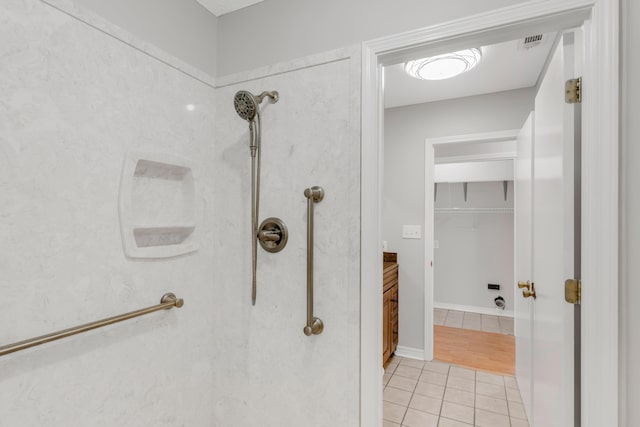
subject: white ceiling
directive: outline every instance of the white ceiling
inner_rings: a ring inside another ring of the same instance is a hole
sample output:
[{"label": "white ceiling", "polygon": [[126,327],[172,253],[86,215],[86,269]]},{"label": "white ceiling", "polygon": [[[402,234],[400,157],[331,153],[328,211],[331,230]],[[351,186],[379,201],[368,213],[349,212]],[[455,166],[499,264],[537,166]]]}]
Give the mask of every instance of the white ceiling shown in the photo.
[{"label": "white ceiling", "polygon": [[203,6],[216,16],[220,16],[251,5],[262,2],[264,0],[196,0]]},{"label": "white ceiling", "polygon": [[510,41],[488,46],[482,47],[483,57],[479,64],[473,69],[466,73],[447,80],[432,81],[420,80],[409,76],[403,71],[404,63],[385,67],[384,95],[386,108],[423,103],[530,87],[535,85],[543,68],[553,43],[556,34],[545,34],[543,41],[540,45],[527,49],[519,47],[521,40]]}]

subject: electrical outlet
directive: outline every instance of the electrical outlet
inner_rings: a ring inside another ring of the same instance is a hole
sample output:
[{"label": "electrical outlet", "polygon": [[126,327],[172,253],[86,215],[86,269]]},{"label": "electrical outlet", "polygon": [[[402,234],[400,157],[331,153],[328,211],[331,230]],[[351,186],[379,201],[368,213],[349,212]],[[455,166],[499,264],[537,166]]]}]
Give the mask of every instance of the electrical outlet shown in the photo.
[{"label": "electrical outlet", "polygon": [[403,225],[402,234],[402,238],[407,239],[421,239],[421,226],[419,225]]}]

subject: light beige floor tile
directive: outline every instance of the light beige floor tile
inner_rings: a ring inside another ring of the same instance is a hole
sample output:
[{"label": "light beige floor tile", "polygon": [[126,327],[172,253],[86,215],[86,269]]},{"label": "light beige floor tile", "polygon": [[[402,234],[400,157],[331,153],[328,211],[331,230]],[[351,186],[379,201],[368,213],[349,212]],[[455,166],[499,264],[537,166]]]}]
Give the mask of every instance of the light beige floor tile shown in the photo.
[{"label": "light beige floor tile", "polygon": [[448,311],[446,310],[438,309],[434,309],[433,318],[434,316],[434,324],[439,325],[444,325]]},{"label": "light beige floor tile", "polygon": [[446,317],[444,325],[450,327],[462,328],[463,320],[464,315],[463,312],[452,311],[450,310]]},{"label": "light beige floor tile", "polygon": [[460,390],[448,387],[445,391],[444,400],[473,407],[475,401],[475,397],[474,393]]},{"label": "light beige floor tile", "polygon": [[393,374],[399,365],[397,363],[393,364],[389,364],[384,368],[385,374]]},{"label": "light beige floor tile", "polygon": [[527,419],[526,413],[524,407],[522,403],[515,402],[513,401],[509,401],[508,404],[510,417],[515,418],[523,419]]},{"label": "light beige floor tile", "polygon": [[463,318],[465,313],[464,311],[452,310],[448,310],[447,315],[448,318],[458,318],[462,319]]},{"label": "light beige floor tile", "polygon": [[467,312],[463,312],[463,316],[465,320],[473,320],[471,321],[477,320],[481,320],[481,314],[477,313]]},{"label": "light beige floor tile", "polygon": [[506,376],[505,375],[504,380],[505,385],[507,388],[518,389],[518,386],[516,378],[511,376]]},{"label": "light beige floor tile", "polygon": [[423,371],[419,378],[421,382],[426,382],[441,385],[445,385],[447,381],[447,375],[435,372],[429,371]]},{"label": "light beige floor tile", "polygon": [[492,374],[484,372],[477,372],[476,379],[476,381],[481,382],[499,385],[504,385],[504,380],[503,376],[499,375]]},{"label": "light beige floor tile", "polygon": [[404,377],[413,379],[417,379],[420,377],[422,370],[417,368],[412,367],[403,365],[399,365],[394,372],[394,375],[398,375]]},{"label": "light beige floor tile", "polygon": [[481,322],[480,320],[475,321],[467,320],[466,317],[463,321],[461,328],[465,329],[470,330],[482,331],[482,327]]},{"label": "light beige floor tile", "polygon": [[424,365],[423,370],[440,373],[443,374],[448,374],[450,367],[450,365],[446,363],[434,361],[432,362],[425,362]]},{"label": "light beige floor tile", "polygon": [[442,400],[425,396],[418,394],[413,394],[413,395],[409,404],[410,408],[434,414],[439,415],[442,404]]},{"label": "light beige floor tile", "polygon": [[477,330],[481,330],[482,326],[481,321],[481,314],[465,312],[464,314],[462,328],[465,329]]},{"label": "light beige floor tile", "polygon": [[389,364],[396,365],[400,363],[400,362],[403,358],[399,356],[393,355],[388,359],[387,363]]},{"label": "light beige floor tile", "polygon": [[529,427],[529,423],[525,420],[514,418],[512,418],[510,419],[511,423],[511,427]]},{"label": "light beige floor tile", "polygon": [[499,322],[498,317],[497,315],[483,314],[481,314],[481,317],[483,321],[492,322]]},{"label": "light beige floor tile", "polygon": [[438,427],[470,427],[471,425],[472,424],[463,423],[459,421],[453,420],[447,418],[443,418],[441,417],[439,421]]},{"label": "light beige floor tile", "polygon": [[473,380],[476,378],[476,371],[469,369],[456,366],[451,366],[451,367],[449,371],[449,375],[452,376]]},{"label": "light beige floor tile", "polygon": [[406,366],[419,369],[423,369],[422,368],[424,364],[424,361],[414,359],[404,358],[400,361],[400,366]]},{"label": "light beige floor tile", "polygon": [[438,423],[438,416],[424,412],[409,408],[407,411],[401,426],[412,427],[437,427]]},{"label": "light beige floor tile", "polygon": [[384,401],[404,406],[408,406],[411,399],[412,393],[409,391],[399,389],[392,387],[386,387],[383,392],[383,399]]},{"label": "light beige floor tile", "polygon": [[386,420],[383,420],[383,427],[401,427],[401,425],[396,423],[391,422]]},{"label": "light beige floor tile", "polygon": [[392,375],[387,373],[386,372],[383,376],[383,384],[386,386],[388,383]]},{"label": "light beige floor tile", "polygon": [[506,399],[505,387],[501,385],[497,385],[479,382],[476,382],[476,394],[480,394],[483,395],[502,399]]},{"label": "light beige floor tile", "polygon": [[505,334],[512,335],[513,335],[514,331],[514,319],[510,317],[503,316],[499,316],[499,324],[501,332]]},{"label": "light beige floor tile", "polygon": [[444,400],[440,416],[467,423],[474,423],[474,408],[467,406],[451,402],[445,401]]},{"label": "light beige floor tile", "polygon": [[400,424],[404,418],[407,408],[403,406],[395,404],[388,402],[383,402],[383,419],[389,421]]},{"label": "light beige floor tile", "polygon": [[408,391],[413,392],[418,381],[416,380],[403,377],[399,376],[393,375],[388,384],[386,385],[393,387]]},{"label": "light beige floor tile", "polygon": [[439,385],[428,383],[422,382],[418,382],[416,387],[414,393],[434,398],[438,399],[442,399],[444,394],[445,387]]},{"label": "light beige floor tile", "polygon": [[482,314],[482,331],[487,332],[500,333],[500,325],[497,316],[490,315],[486,315]]},{"label": "light beige floor tile", "polygon": [[492,397],[481,395],[476,395],[475,406],[477,408],[482,409],[487,411],[499,413],[505,415],[509,415],[507,401],[503,399],[499,399]]},{"label": "light beige floor tile", "polygon": [[459,377],[449,376],[447,382],[447,387],[449,387],[469,392],[475,392],[475,381]]},{"label": "light beige floor tile", "polygon": [[434,316],[434,325],[443,326],[444,326],[446,318],[445,316]]},{"label": "light beige floor tile", "polygon": [[451,319],[447,318],[445,321],[444,326],[448,327],[457,328],[462,328],[463,322],[463,320],[461,319]]},{"label": "light beige floor tile", "polygon": [[509,417],[504,415],[491,412],[480,409],[475,409],[475,425],[479,427],[510,427],[510,422]]},{"label": "light beige floor tile", "polygon": [[517,402],[522,404],[522,400],[518,389],[510,388],[508,387],[506,388],[507,400]]}]

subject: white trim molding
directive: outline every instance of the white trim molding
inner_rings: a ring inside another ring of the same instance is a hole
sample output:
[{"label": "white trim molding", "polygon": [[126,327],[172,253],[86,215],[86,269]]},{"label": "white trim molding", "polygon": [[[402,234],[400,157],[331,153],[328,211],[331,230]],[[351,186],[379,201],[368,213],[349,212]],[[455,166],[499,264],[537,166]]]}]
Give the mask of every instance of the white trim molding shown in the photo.
[{"label": "white trim molding", "polygon": [[380,220],[381,210],[383,133],[380,70],[382,65],[400,62],[419,51],[433,51],[464,45],[472,41],[487,44],[518,38],[532,31],[555,31],[584,25],[586,46],[584,75],[582,181],[582,270],[583,292],[582,315],[582,374],[581,399],[582,427],[618,426],[618,232],[619,70],[619,5],[617,0],[534,0],[465,18],[363,43],[362,91],[361,252],[362,289],[361,302],[361,427],[382,426],[382,382],[380,376],[381,360],[381,261],[382,257]]},{"label": "white trim molding", "polygon": [[407,358],[418,360],[426,360],[425,357],[424,350],[422,349],[411,348],[411,347],[398,346],[394,354],[397,356]]}]

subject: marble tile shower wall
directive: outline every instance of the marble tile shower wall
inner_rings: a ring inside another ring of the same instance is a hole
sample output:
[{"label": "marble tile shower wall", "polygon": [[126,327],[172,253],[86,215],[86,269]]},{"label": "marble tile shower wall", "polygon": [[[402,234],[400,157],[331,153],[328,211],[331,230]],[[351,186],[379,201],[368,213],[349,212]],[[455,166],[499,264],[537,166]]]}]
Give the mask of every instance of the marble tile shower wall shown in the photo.
[{"label": "marble tile shower wall", "polygon": [[[213,199],[215,90],[211,87],[38,0],[3,0],[0,4],[0,266],[0,345],[157,303],[164,292],[173,291],[186,300],[183,309],[159,313],[0,358],[0,425],[18,426],[211,426],[216,409],[211,403],[216,381],[216,346],[222,346],[221,324],[214,324],[214,309],[225,304],[220,298],[220,282],[214,273],[214,228],[212,211],[218,202]],[[123,254],[118,215],[119,182],[125,154],[131,151],[161,152],[192,159],[196,199],[196,235],[201,249],[189,255],[152,261],[127,259]],[[193,103],[194,112],[184,108]]]},{"label": "marble tile shower wall", "polygon": [[[216,387],[213,392],[214,425],[243,427],[264,426],[292,427],[353,426],[358,424],[359,308],[359,70],[354,68],[359,58],[346,58],[298,69],[223,87],[216,92],[216,152],[212,166],[216,181],[225,185],[214,185],[214,200],[224,200],[213,213],[219,237],[215,239],[217,290],[216,298],[224,303],[218,304],[213,314],[216,326]],[[257,93],[266,90],[278,90],[281,98],[277,104],[266,104],[263,114],[261,218],[280,217],[287,224],[290,235],[287,247],[277,255],[259,251],[257,305],[250,306],[250,164],[247,123],[239,118],[233,108],[233,95],[239,88]],[[303,190],[318,184],[325,189],[325,199],[315,206],[315,314],[324,321],[325,329],[320,336],[306,337],[302,330],[306,320],[306,201]]]},{"label": "marble tile shower wall", "polygon": [[[218,427],[358,425],[359,310],[359,149],[360,92],[358,48],[345,49],[224,79],[224,87],[216,90],[198,70],[178,71],[164,54],[93,16],[81,14],[69,0],[4,0],[0,6],[0,240],[1,258],[0,345],[156,303],[162,293],[173,291],[186,300],[183,309],[156,314],[0,358],[0,410],[3,426],[213,426]],[[123,253],[118,214],[120,176],[125,154],[136,151],[170,154],[192,160],[195,186],[197,253],[154,261],[128,259]],[[289,226],[290,242],[281,254],[259,253],[258,305],[250,307],[249,172],[248,127],[233,111],[232,98],[237,89],[280,91],[281,102],[266,107],[263,116],[263,169],[261,218],[280,216]],[[316,207],[316,315],[326,323],[321,336],[307,337],[301,332],[306,318],[306,201],[303,189],[321,184],[327,197]],[[126,44],[134,44],[158,59]]]}]

